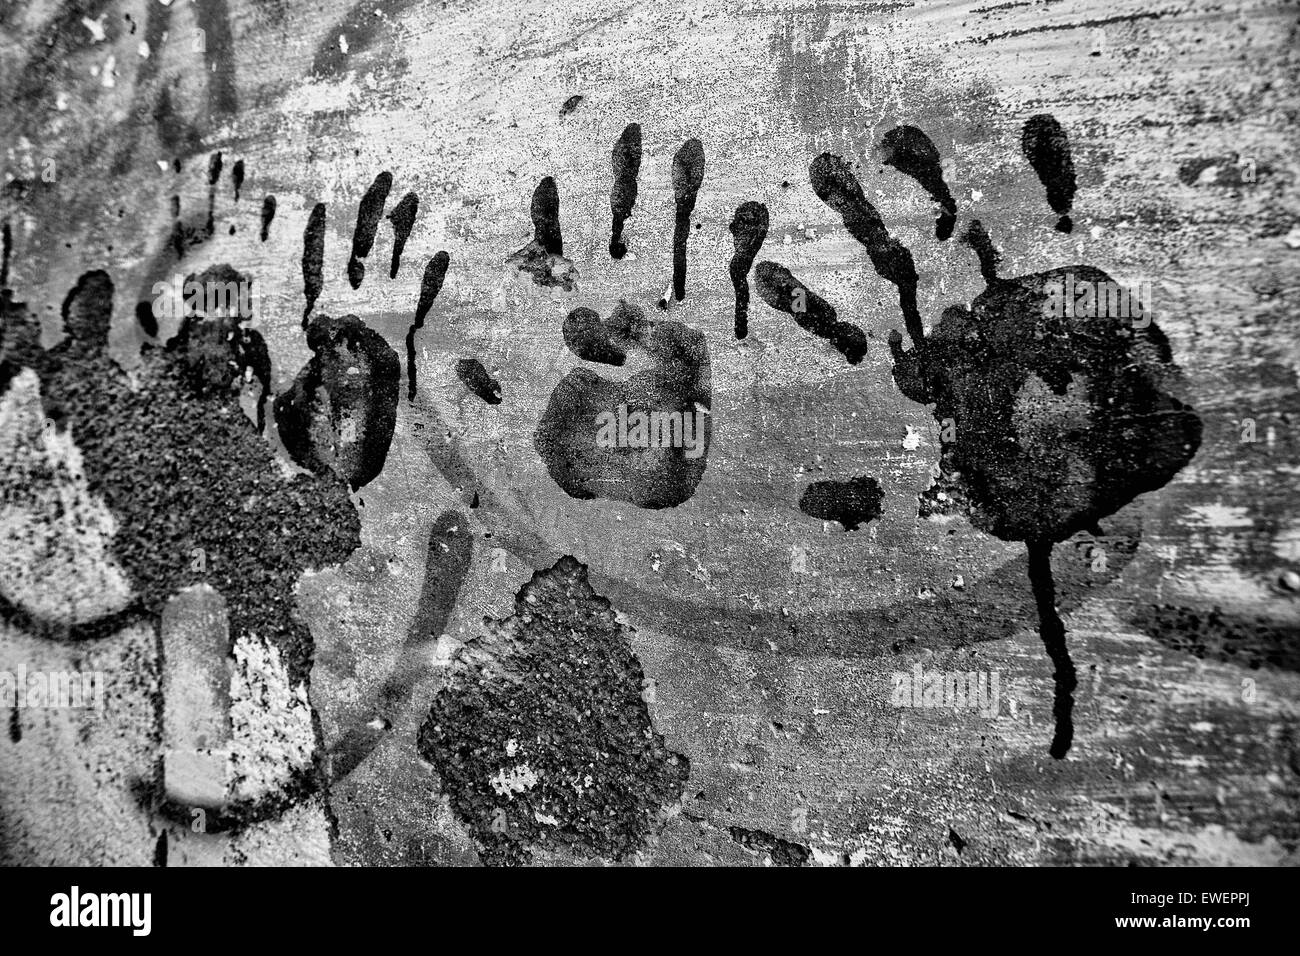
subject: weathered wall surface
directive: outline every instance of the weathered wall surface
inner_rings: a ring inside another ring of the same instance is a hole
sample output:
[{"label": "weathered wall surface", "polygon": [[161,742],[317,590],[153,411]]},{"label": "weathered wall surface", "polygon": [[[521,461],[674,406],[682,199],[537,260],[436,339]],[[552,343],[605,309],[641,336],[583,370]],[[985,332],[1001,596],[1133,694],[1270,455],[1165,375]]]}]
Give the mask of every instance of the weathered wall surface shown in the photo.
[{"label": "weathered wall surface", "polygon": [[[0,859],[14,863],[1099,863],[1294,863],[1300,790],[1300,558],[1297,352],[1297,5],[1123,2],[495,3],[87,2],[8,4],[0,12],[0,220],[7,224],[0,357],[0,672],[103,672],[102,708],[0,707]],[[1147,290],[1157,332],[1083,323],[1047,333],[1033,311],[1044,273],[1092,268]],[[1046,544],[1077,682],[1069,753],[1053,758],[1055,666],[1043,649],[1026,541]],[[708,452],[600,450],[589,414],[623,404],[696,413]],[[837,155],[916,269],[916,317],[936,344],[891,355],[890,332],[908,333],[895,251],[816,157]],[[251,281],[253,321],[153,308],[155,282]],[[917,127],[933,145],[956,220],[949,239],[936,236],[937,204],[892,144],[896,127]],[[747,336],[737,337],[732,268],[742,203],[762,203],[768,225],[751,274]],[[997,708],[924,706],[917,669],[998,681]],[[1064,130],[1077,188],[1060,195],[1064,159],[1032,163],[1025,123],[1047,114]],[[640,124],[640,161],[621,259],[610,254],[611,195],[629,197],[631,124]],[[823,508],[804,499],[813,484],[868,477],[851,503],[828,485]],[[790,313],[791,292],[767,261],[789,269],[815,307]],[[685,297],[673,295],[674,245],[685,240]],[[996,278],[979,258],[974,219],[997,251]]]}]

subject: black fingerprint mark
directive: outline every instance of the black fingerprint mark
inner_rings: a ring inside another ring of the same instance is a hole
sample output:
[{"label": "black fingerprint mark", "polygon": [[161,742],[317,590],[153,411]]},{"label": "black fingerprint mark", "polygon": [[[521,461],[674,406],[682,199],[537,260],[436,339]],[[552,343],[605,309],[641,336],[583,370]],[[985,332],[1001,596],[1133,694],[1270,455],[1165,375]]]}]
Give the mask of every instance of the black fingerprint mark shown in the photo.
[{"label": "black fingerprint mark", "polygon": [[269,230],[276,213],[277,203],[275,196],[268,194],[263,200],[261,212],[261,217],[260,240],[264,243],[267,239],[269,234]]},{"label": "black fingerprint mark", "polygon": [[472,533],[467,519],[457,511],[446,511],[439,516],[430,534],[422,592],[415,616],[397,662],[364,713],[364,723],[351,729],[329,749],[329,773],[332,783],[344,779],[375,749],[387,729],[396,724],[409,703],[415,687],[430,672],[432,652],[451,618],[472,558]]},{"label": "black fingerprint mark", "polygon": [[774,262],[763,261],[753,269],[759,295],[773,308],[791,315],[800,327],[821,338],[826,339],[852,364],[859,364],[867,353],[867,339],[862,330],[854,325],[838,320],[836,311],[831,305],[807,288],[784,267]]},{"label": "black fingerprint mark", "polygon": [[558,189],[554,179],[548,175],[540,181],[534,192],[531,203],[530,214],[534,229],[534,239],[546,254],[558,256],[563,256],[563,243],[559,213],[559,202]]},{"label": "black fingerprint mark", "polygon": [[415,361],[415,332],[423,327],[424,321],[442,287],[449,265],[449,254],[445,251],[439,251],[428,262],[423,276],[414,321],[408,329],[406,340],[408,388],[408,399],[414,400],[417,388],[417,377]]},{"label": "black fingerprint mark", "polygon": [[840,523],[846,532],[855,530],[862,524],[880,517],[883,512],[882,506],[884,494],[879,482],[872,476],[863,476],[845,481],[820,481],[812,483],[801,496],[799,507],[802,512],[812,517]]},{"label": "black fingerprint mark", "polygon": [[626,220],[631,214],[636,202],[638,190],[638,178],[642,156],[641,126],[635,122],[627,125],[614,144],[611,156],[611,163],[614,181],[610,196],[612,222],[609,249],[611,257],[622,260],[628,250],[622,239],[622,231]]},{"label": "black fingerprint mark", "polygon": [[765,239],[769,224],[769,215],[766,206],[754,201],[747,201],[738,207],[728,228],[733,235],[734,253],[729,266],[729,271],[735,294],[735,338],[744,339],[747,335],[749,295],[748,273]]},{"label": "black fingerprint mark", "polygon": [[359,288],[365,273],[364,260],[371,251],[393,178],[390,172],[382,171],[375,179],[362,198],[360,203],[353,237],[351,254],[347,267],[348,280],[353,289]]},{"label": "black fingerprint mark", "polygon": [[916,180],[941,207],[941,212],[936,222],[935,237],[941,241],[950,238],[955,224],[957,208],[956,203],[944,179],[938,150],[926,134],[915,126],[903,125],[887,131],[878,148],[883,163]]},{"label": "black fingerprint mark", "polygon": [[396,279],[399,270],[401,257],[414,225],[418,209],[419,201],[416,193],[408,191],[387,216],[391,223],[394,233],[394,242],[390,273],[390,279]]},{"label": "black fingerprint mark", "polygon": [[10,741],[16,744],[22,742],[22,729],[19,710],[16,706],[10,709],[10,716],[8,728],[8,733]]},{"label": "black fingerprint mark", "polygon": [[304,231],[304,243],[302,261],[305,303],[302,320],[302,328],[307,329],[310,314],[323,289],[323,274],[324,246],[326,223],[326,207],[324,203],[317,203],[313,208]]},{"label": "black fingerprint mark", "polygon": [[1029,575],[1040,620],[1040,634],[1046,651],[1054,666],[1054,697],[1053,710],[1055,729],[1049,752],[1054,759],[1063,759],[1071,747],[1073,736],[1072,710],[1073,706],[1073,693],[1077,684],[1076,674],[1065,639],[1065,629],[1055,605],[1055,586],[1051,568],[1052,540],[1032,540],[1027,543],[1029,558]]},{"label": "black fingerprint mark", "polygon": [[575,111],[584,98],[582,94],[575,94],[566,99],[560,108],[559,115],[563,117]]},{"label": "black fingerprint mark", "polygon": [[1066,131],[1051,114],[1037,114],[1027,119],[1022,132],[1022,151],[1045,188],[1049,205],[1060,217],[1055,227],[1059,232],[1072,232],[1071,207],[1077,184],[1071,152]]},{"label": "black fingerprint mark", "polygon": [[245,177],[245,161],[241,159],[235,162],[232,168],[232,181],[234,198],[235,202],[239,202],[242,187]]},{"label": "black fingerprint mark", "polygon": [[531,199],[530,214],[535,237],[525,246],[507,258],[507,263],[515,265],[519,270],[530,274],[535,284],[542,286],[559,286],[569,292],[574,288],[577,271],[571,262],[563,257],[563,242],[560,225],[558,188],[553,178],[548,176],[539,181]]},{"label": "black fingerprint mark", "polygon": [[477,358],[460,359],[456,366],[456,372],[459,379],[470,391],[486,403],[492,405],[501,404],[501,386],[490,374]]},{"label": "black fingerprint mark", "polygon": [[695,207],[698,192],[703,180],[705,159],[702,143],[696,138],[688,139],[673,157],[672,178],[676,210],[673,246],[673,296],[678,301],[685,299],[686,277],[686,246],[690,231],[690,219]]},{"label": "black fingerprint mark", "polygon": [[810,180],[818,197],[840,215],[846,228],[865,248],[878,275],[894,284],[898,288],[905,326],[912,341],[919,346],[925,337],[916,299],[918,278],[910,251],[890,235],[874,206],[866,199],[861,186],[848,165],[841,157],[823,153],[810,164]]},{"label": "black fingerprint mark", "polygon": [[[617,317],[612,317],[608,326],[594,310],[583,307],[570,311],[564,322],[563,335],[567,347],[580,359],[621,367],[626,360],[626,351],[613,340],[617,328],[623,324]],[[620,302],[619,309],[630,309],[626,302]]]}]

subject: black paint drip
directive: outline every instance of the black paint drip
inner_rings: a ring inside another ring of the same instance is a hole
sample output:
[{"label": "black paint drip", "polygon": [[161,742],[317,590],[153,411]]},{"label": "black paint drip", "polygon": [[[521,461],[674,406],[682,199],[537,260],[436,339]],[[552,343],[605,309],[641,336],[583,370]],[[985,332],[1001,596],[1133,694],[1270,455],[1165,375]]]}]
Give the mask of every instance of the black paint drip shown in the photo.
[{"label": "black paint drip", "polygon": [[359,206],[352,244],[351,254],[347,268],[349,282],[353,289],[359,288],[365,273],[364,260],[369,254],[373,245],[378,226],[392,183],[392,174],[384,170],[376,178],[362,198]]},{"label": "black paint drip", "polygon": [[735,294],[735,337],[742,340],[747,336],[747,323],[750,294],[748,282],[748,273],[765,239],[769,223],[768,209],[763,204],[753,201],[747,201],[738,207],[728,229],[733,234],[734,254],[730,262],[729,271]]},{"label": "black paint drip", "polygon": [[302,328],[307,328],[309,316],[323,289],[323,268],[326,219],[326,207],[324,203],[317,203],[313,208],[304,231],[304,246],[302,258],[302,269],[304,284],[305,305],[303,313]]},{"label": "black paint drip", "polygon": [[264,242],[267,240],[271,224],[275,216],[277,207],[277,202],[275,196],[268,194],[263,200],[261,212],[261,219],[260,240]]},{"label": "black paint drip", "polygon": [[412,231],[415,221],[419,203],[417,193],[407,192],[387,217],[391,222],[394,233],[394,241],[390,274],[391,279],[396,279],[400,266],[400,261],[406,243]]},{"label": "black paint drip", "polygon": [[1047,653],[1054,666],[1054,697],[1053,712],[1055,723],[1054,737],[1048,753],[1054,758],[1062,760],[1071,747],[1073,735],[1072,711],[1073,705],[1073,693],[1077,684],[1076,674],[1065,639],[1065,628],[1055,607],[1055,586],[1051,568],[1051,553],[1053,545],[1050,540],[1035,540],[1027,542],[1029,553],[1029,575],[1040,619],[1040,635]]},{"label": "black paint drip", "polygon": [[234,197],[235,202],[239,202],[241,190],[245,177],[245,164],[243,158],[235,162],[232,168],[232,181]]},{"label": "black paint drip", "polygon": [[0,289],[8,289],[8,284],[9,269],[12,250],[12,233],[10,224],[6,221],[0,229]]},{"label": "black paint drip", "polygon": [[812,517],[840,523],[846,532],[857,529],[860,525],[880,517],[883,512],[882,505],[884,494],[879,482],[872,476],[863,476],[845,481],[820,481],[812,483],[801,496],[799,507],[802,512]]},{"label": "black paint drip", "polygon": [[773,308],[791,315],[799,326],[817,336],[826,339],[852,364],[859,364],[867,353],[867,339],[862,330],[854,325],[838,320],[835,309],[823,299],[807,288],[784,267],[774,262],[763,261],[754,268],[756,287],[761,297]]},{"label": "black paint drip", "polygon": [[215,205],[216,185],[219,179],[223,166],[222,152],[218,151],[210,157],[208,171],[208,209],[205,227],[205,238],[209,238],[215,233]]},{"label": "black paint drip", "polygon": [[1077,184],[1071,152],[1066,131],[1051,114],[1037,114],[1027,119],[1022,132],[1022,151],[1044,186],[1049,204],[1059,217],[1056,228],[1059,232],[1072,232],[1071,207]]},{"label": "black paint drip", "polygon": [[705,159],[702,144],[698,139],[693,138],[686,141],[673,157],[672,178],[676,210],[673,246],[673,295],[678,302],[685,298],[686,273],[686,245],[690,230],[690,220],[696,204],[697,194],[703,180]]},{"label": "black paint drip", "polygon": [[610,196],[612,217],[611,236],[609,246],[610,255],[615,259],[622,259],[628,250],[622,239],[622,233],[625,221],[631,214],[636,202],[638,189],[638,178],[642,155],[641,127],[638,123],[628,124],[615,143],[612,151],[611,162],[614,181]]},{"label": "black paint drip", "polygon": [[492,405],[501,404],[501,386],[490,374],[477,358],[460,359],[456,366],[456,373],[461,382],[472,392],[486,403]]},{"label": "black paint drip", "polygon": [[877,273],[899,289],[900,305],[909,336],[918,347],[923,341],[924,333],[916,298],[918,278],[910,251],[889,233],[874,206],[866,199],[861,186],[847,163],[840,157],[823,152],[810,165],[810,180],[818,197],[840,215],[847,229],[865,248]]},{"label": "black paint drip", "polygon": [[952,234],[956,219],[957,205],[944,179],[938,150],[926,134],[915,126],[903,125],[887,131],[878,148],[883,163],[916,180],[940,206],[942,210],[936,222],[935,237],[940,240],[947,240]]},{"label": "black paint drip", "polygon": [[422,278],[420,295],[418,301],[414,321],[408,329],[406,340],[408,388],[408,399],[414,400],[417,388],[417,377],[415,361],[415,331],[422,328],[426,317],[442,287],[449,265],[449,254],[445,251],[440,251],[428,261]]},{"label": "black paint drip", "polygon": [[559,115],[562,117],[573,112],[583,100],[584,96],[580,94],[575,94],[566,99],[560,108]]}]

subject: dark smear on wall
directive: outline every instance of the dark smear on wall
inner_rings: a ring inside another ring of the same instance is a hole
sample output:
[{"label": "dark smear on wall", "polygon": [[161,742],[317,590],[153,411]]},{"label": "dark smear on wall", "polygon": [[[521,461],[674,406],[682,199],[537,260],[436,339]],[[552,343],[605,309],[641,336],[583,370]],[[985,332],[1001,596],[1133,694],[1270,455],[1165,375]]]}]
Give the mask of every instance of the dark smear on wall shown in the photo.
[{"label": "dark smear on wall", "polygon": [[560,108],[559,115],[563,117],[573,112],[583,100],[584,96],[580,94],[575,94],[566,99]]},{"label": "dark smear on wall", "polygon": [[754,201],[747,201],[738,207],[729,226],[733,237],[734,253],[729,265],[729,272],[735,295],[735,338],[744,339],[748,333],[748,308],[750,297],[748,278],[749,271],[765,239],[769,224],[769,215],[766,206]]},{"label": "dark smear on wall", "polygon": [[534,191],[530,206],[530,214],[534,232],[534,239],[509,257],[506,261],[532,276],[534,283],[540,286],[559,286],[569,292],[575,287],[577,271],[572,262],[563,257],[563,242],[560,223],[558,189],[554,179],[548,176],[540,181]]},{"label": "dark smear on wall", "polygon": [[[265,424],[265,405],[270,389],[271,366],[268,349],[260,333],[242,325],[250,316],[223,314],[207,315],[206,302],[198,305],[196,315],[184,315],[177,334],[165,345],[168,351],[182,351],[187,357],[182,373],[188,378],[191,388],[198,394],[205,394],[210,388],[219,391],[231,387],[230,378],[232,363],[237,375],[248,372],[261,386],[257,402],[256,425],[260,434]],[[229,265],[219,264],[200,273],[187,275],[183,289],[194,281],[202,290],[251,288],[252,280]],[[143,331],[156,335],[157,327],[156,319],[150,310],[149,321]]]},{"label": "dark smear on wall", "polygon": [[299,373],[289,390],[276,398],[273,411],[284,447],[296,463],[319,475],[334,473],[346,480],[354,491],[366,485],[382,471],[395,429],[400,373],[399,359],[383,337],[352,314],[336,319],[318,314],[308,327],[307,343],[314,356]]},{"label": "dark smear on wall", "polygon": [[303,242],[302,267],[305,303],[301,327],[307,328],[310,314],[323,289],[323,274],[324,246],[326,226],[326,207],[324,203],[317,203],[313,208],[304,231]]},{"label": "dark smear on wall", "polygon": [[678,301],[685,299],[686,275],[686,246],[690,231],[691,219],[696,203],[698,191],[703,181],[705,160],[702,144],[698,139],[693,138],[686,141],[674,156],[672,167],[672,181],[676,209],[673,246],[673,296]]},{"label": "dark smear on wall", "polygon": [[468,390],[490,405],[501,404],[501,390],[500,383],[492,377],[477,358],[460,359],[456,366],[457,377]]},{"label": "dark smear on wall", "polygon": [[260,241],[264,242],[268,239],[269,230],[276,213],[277,205],[276,196],[268,194],[263,201],[261,211]]},{"label": "dark smear on wall", "polygon": [[940,240],[947,240],[951,236],[956,220],[957,205],[944,179],[938,150],[926,134],[915,126],[903,125],[891,129],[884,136],[878,148],[883,163],[916,180],[941,207],[942,211],[936,222],[935,237]]},{"label": "dark smear on wall", "polygon": [[157,336],[159,328],[152,301],[147,300],[136,303],[135,317],[141,329],[148,337],[153,338]]},{"label": "dark smear on wall", "polygon": [[[328,32],[320,42],[313,58],[311,74],[318,77],[339,76],[354,68],[349,62],[349,58],[372,46],[383,28],[391,29],[397,15],[411,5],[414,0],[363,0],[350,8],[344,19]],[[341,36],[346,37],[349,53],[344,53],[339,40]]]},{"label": "dark smear on wall", "polygon": [[654,731],[643,695],[644,673],[609,602],[591,589],[584,566],[566,555],[550,569],[539,571],[518,593],[512,618],[485,621],[485,632],[465,642],[454,659],[446,686],[437,695],[418,737],[418,753],[435,766],[455,814],[471,831],[483,862],[493,866],[529,863],[534,847],[620,861],[638,849],[665,818],[664,810],[679,801],[689,773],[688,759],[665,748],[662,735]]},{"label": "dark smear on wall", "polygon": [[7,221],[0,228],[0,289],[8,289],[9,270],[12,252],[12,233],[10,225]]},{"label": "dark smear on wall", "polygon": [[245,163],[243,159],[239,159],[234,164],[232,168],[232,180],[234,199],[237,203],[239,201],[242,187],[245,177]]},{"label": "dark smear on wall", "polygon": [[799,867],[806,866],[812,856],[811,850],[806,846],[780,838],[765,831],[732,826],[727,829],[733,841],[747,849],[768,855],[775,866]]},{"label": "dark smear on wall", "polygon": [[418,195],[408,191],[388,215],[394,232],[394,241],[390,274],[390,278],[395,279],[399,271],[401,258],[406,243],[413,229],[419,205]]},{"label": "dark smear on wall", "polygon": [[881,517],[884,493],[878,481],[872,476],[862,476],[844,481],[820,481],[812,483],[805,491],[799,501],[799,509],[807,515],[827,521],[835,521],[841,524],[846,532],[855,530],[862,524]]},{"label": "dark smear on wall", "polygon": [[642,156],[642,137],[640,124],[632,123],[627,125],[614,144],[611,156],[613,183],[610,196],[612,222],[609,249],[611,257],[622,260],[628,250],[621,237],[625,222],[629,218],[636,203],[638,191],[638,179]]},{"label": "dark smear on wall", "polygon": [[364,259],[368,256],[372,248],[380,219],[382,215],[392,183],[392,174],[384,170],[377,176],[362,198],[359,206],[347,271],[349,282],[353,289],[359,288],[365,273]]},{"label": "dark smear on wall", "polygon": [[[603,325],[613,347],[623,351],[642,350],[654,363],[653,368],[640,371],[623,381],[608,380],[583,367],[571,371],[556,385],[534,435],[534,444],[553,479],[569,496],[580,499],[602,498],[630,502],[641,508],[673,507],[690,498],[704,474],[712,428],[710,363],[704,335],[675,321],[649,321],[638,308],[622,303]],[[620,406],[657,413],[679,413],[684,430],[687,415],[691,416],[698,457],[688,457],[683,430],[681,447],[640,447],[621,443],[606,448],[597,443],[601,416],[617,416]]]},{"label": "dark smear on wall", "polygon": [[1247,617],[1226,613],[1219,607],[1197,608],[1169,605],[1142,605],[1132,609],[1127,618],[1130,622],[1165,647],[1200,658],[1255,669],[1265,666],[1290,671],[1300,671],[1300,628],[1294,623],[1261,616]]},{"label": "dark smear on wall", "polygon": [[215,208],[216,186],[219,180],[223,167],[223,154],[219,151],[210,156],[208,171],[208,207],[205,228],[206,238],[210,238],[215,233]]},{"label": "dark smear on wall", "polygon": [[847,229],[865,248],[877,274],[897,286],[906,328],[913,342],[919,343],[924,335],[916,297],[918,279],[911,252],[888,233],[878,212],[866,198],[861,186],[847,163],[840,157],[823,152],[810,164],[810,181],[818,197],[840,215]]},{"label": "dark smear on wall", "polygon": [[10,708],[10,714],[8,724],[8,735],[11,742],[16,744],[21,742],[23,737],[20,710],[16,707]]},{"label": "dark smear on wall", "polygon": [[978,252],[987,287],[969,307],[949,306],[931,336],[904,353],[898,332],[889,335],[898,387],[910,400],[932,405],[935,421],[948,424],[952,437],[941,440],[940,466],[946,477],[960,480],[972,525],[1004,540],[1024,541],[1030,550],[1029,572],[1040,615],[1040,634],[1057,671],[1056,734],[1051,753],[1060,758],[1068,750],[1072,733],[1070,714],[1074,677],[1054,599],[1050,559],[1052,544],[1089,529],[1143,493],[1160,488],[1190,461],[1201,442],[1202,424],[1192,409],[1169,392],[1179,382],[1168,341],[1149,316],[1110,314],[1109,304],[1096,315],[1076,314],[1077,303],[1063,298],[1065,288],[1117,289],[1121,286],[1095,266],[1075,265],[1008,279],[997,277],[997,258],[983,226],[976,220],[963,238]]},{"label": "dark smear on wall", "polygon": [[[616,334],[615,329],[626,327],[626,322],[611,316],[614,329],[607,329],[605,324],[594,310],[583,307],[570,311],[564,322],[563,335],[566,346],[580,359],[616,366],[622,366],[626,359],[626,352],[611,340],[611,335]],[[616,310],[632,310],[625,301],[620,303]]]},{"label": "dark smear on wall", "polygon": [[467,518],[455,510],[442,512],[431,530],[420,601],[398,661],[362,714],[362,722],[349,730],[328,750],[330,782],[337,782],[347,777],[374,749],[411,704],[411,696],[415,686],[430,673],[433,648],[447,627],[469,568],[473,549],[473,535]]},{"label": "dark smear on wall", "polygon": [[406,335],[408,398],[414,400],[417,389],[417,373],[415,361],[415,332],[423,327],[424,321],[443,285],[449,265],[449,254],[445,251],[439,251],[428,262],[421,281],[421,288],[414,320]]},{"label": "dark smear on wall", "polygon": [[867,353],[868,345],[865,333],[855,325],[838,320],[836,310],[818,295],[807,288],[784,267],[776,263],[765,261],[759,263],[754,270],[755,283],[760,296],[773,308],[791,315],[800,327],[829,342],[851,364],[859,364]]},{"label": "dark smear on wall", "polygon": [[[6,293],[0,299],[7,361],[34,369],[41,378],[43,401],[49,416],[70,432],[82,455],[87,477],[119,524],[112,543],[114,560],[127,573],[136,597],[130,611],[156,617],[177,590],[206,583],[226,597],[233,636],[257,635],[277,648],[293,682],[307,682],[313,653],[310,631],[295,618],[295,591],[302,572],[341,562],[359,545],[360,524],[342,483],[332,477],[284,476],[272,450],[238,406],[244,371],[265,352],[254,344],[260,336],[226,316],[193,315],[166,348],[149,351],[134,386],[107,351],[114,288],[106,272],[85,273],[63,303],[66,338],[47,353],[39,348],[39,323]],[[91,635],[96,628],[79,628],[73,638]]]},{"label": "dark smear on wall", "polygon": [[1060,217],[1056,225],[1058,231],[1070,233],[1073,226],[1070,213],[1076,188],[1076,175],[1066,131],[1051,114],[1038,114],[1029,118],[1023,126],[1021,144],[1023,153],[1045,188],[1049,205]]},{"label": "dark smear on wall", "polygon": [[194,15],[199,29],[203,31],[205,71],[208,89],[209,120],[217,121],[220,117],[233,115],[238,110],[238,97],[235,83],[236,73],[230,19],[226,0],[205,0],[200,4],[196,4]]}]

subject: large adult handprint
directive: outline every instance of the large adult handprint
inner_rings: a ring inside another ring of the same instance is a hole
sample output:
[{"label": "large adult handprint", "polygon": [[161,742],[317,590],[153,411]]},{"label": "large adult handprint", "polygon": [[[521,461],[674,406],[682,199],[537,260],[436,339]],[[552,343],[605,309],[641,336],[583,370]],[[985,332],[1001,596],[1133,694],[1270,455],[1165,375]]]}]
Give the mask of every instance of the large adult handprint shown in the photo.
[{"label": "large adult handprint", "polygon": [[[934,405],[933,414],[941,426],[941,469],[947,481],[959,486],[973,525],[1000,538],[1026,542],[1043,643],[1056,670],[1055,731],[1050,754],[1062,759],[1072,743],[1072,696],[1076,680],[1055,598],[1050,558],[1053,546],[1078,531],[1089,530],[1139,495],[1165,485],[1193,456],[1200,443],[1201,423],[1191,408],[1172,395],[1177,373],[1168,342],[1144,311],[1135,317],[1129,308],[1076,308],[1075,288],[1103,295],[1124,288],[1099,268],[1077,264],[1012,278],[999,278],[995,251],[979,221],[971,221],[964,238],[976,251],[987,288],[970,305],[946,308],[940,323],[926,337],[917,305],[917,275],[910,251],[891,236],[845,160],[823,153],[810,165],[810,178],[818,197],[840,214],[848,231],[863,244],[876,272],[896,286],[912,349],[905,351],[898,331],[890,335],[897,385],[912,400]],[[886,139],[885,148],[924,136],[915,130]]]}]

